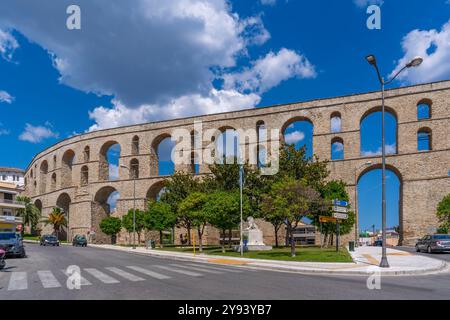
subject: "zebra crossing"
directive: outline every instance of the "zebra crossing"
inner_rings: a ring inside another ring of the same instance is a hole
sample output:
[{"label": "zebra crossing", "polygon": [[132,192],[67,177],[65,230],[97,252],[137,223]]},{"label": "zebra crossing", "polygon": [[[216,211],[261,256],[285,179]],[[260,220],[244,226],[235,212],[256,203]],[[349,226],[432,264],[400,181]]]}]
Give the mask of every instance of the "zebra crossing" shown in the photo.
[{"label": "zebra crossing", "polygon": [[[138,282],[148,281],[152,279],[161,280],[167,280],[178,277],[190,277],[197,278],[214,274],[218,275],[228,273],[232,274],[245,272],[250,270],[225,267],[221,267],[202,264],[173,264],[164,265],[152,265],[144,267],[138,266],[113,267],[91,268],[80,268],[80,286],[92,286],[99,283],[111,285],[118,284],[123,281]],[[39,281],[34,281],[39,284],[42,289],[48,289],[67,288],[66,283],[71,275],[67,270],[59,270],[56,272],[49,270],[37,270],[39,271],[29,273],[20,271],[4,272],[0,273],[0,293],[5,290],[10,291],[17,291],[30,289],[28,284],[36,274]],[[3,286],[1,284],[7,281],[7,285]],[[9,282],[7,278],[9,274]]]}]

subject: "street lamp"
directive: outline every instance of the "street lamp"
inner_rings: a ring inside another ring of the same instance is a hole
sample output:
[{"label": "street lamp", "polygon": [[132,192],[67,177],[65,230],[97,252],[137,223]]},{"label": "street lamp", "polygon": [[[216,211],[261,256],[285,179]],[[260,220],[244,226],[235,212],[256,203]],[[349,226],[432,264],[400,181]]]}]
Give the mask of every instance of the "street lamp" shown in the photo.
[{"label": "street lamp", "polygon": [[[136,177],[137,176],[133,175],[133,247],[131,248],[136,249],[136,221],[135,217],[136,203]],[[121,164],[120,167],[127,169],[128,169],[129,173],[131,173],[131,169],[127,166],[123,164]]]},{"label": "street lamp", "polygon": [[403,71],[408,68],[415,67],[419,66],[424,60],[420,57],[416,57],[409,62],[396,73],[392,78],[387,81],[381,76],[379,68],[378,68],[376,59],[374,55],[367,55],[366,58],[367,62],[375,68],[377,73],[378,79],[380,83],[381,87],[382,111],[382,256],[380,264],[380,268],[388,268],[389,266],[387,259],[386,250],[386,190],[385,179],[386,168],[385,141],[385,85],[389,84]]},{"label": "street lamp", "polygon": [[357,175],[360,169],[364,167],[368,167],[372,165],[372,161],[367,161],[355,169],[355,194],[354,192],[355,200],[355,209],[354,207],[355,213],[355,246],[357,246],[359,237],[359,223],[358,215],[357,190],[358,185],[357,180]]}]

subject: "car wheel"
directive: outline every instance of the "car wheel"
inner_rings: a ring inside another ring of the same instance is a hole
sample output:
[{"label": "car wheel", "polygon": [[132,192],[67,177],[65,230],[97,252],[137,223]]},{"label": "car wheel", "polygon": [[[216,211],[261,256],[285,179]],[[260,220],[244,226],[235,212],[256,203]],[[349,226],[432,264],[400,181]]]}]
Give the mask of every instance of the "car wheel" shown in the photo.
[{"label": "car wheel", "polygon": [[418,246],[418,245],[415,246],[416,252],[420,252],[420,250]]},{"label": "car wheel", "polygon": [[25,250],[22,250],[22,251],[19,257],[21,258],[25,258],[26,257],[26,253]]},{"label": "car wheel", "polygon": [[430,246],[428,246],[427,249],[427,253],[432,254],[430,253],[434,253],[433,252]]}]

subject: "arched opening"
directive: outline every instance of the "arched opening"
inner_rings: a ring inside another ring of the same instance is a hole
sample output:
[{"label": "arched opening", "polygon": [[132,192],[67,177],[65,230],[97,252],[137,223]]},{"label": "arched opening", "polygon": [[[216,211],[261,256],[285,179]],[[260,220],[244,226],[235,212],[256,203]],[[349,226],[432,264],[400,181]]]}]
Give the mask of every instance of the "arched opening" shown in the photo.
[{"label": "arched opening", "polygon": [[313,124],[309,119],[302,117],[298,117],[292,119],[285,123],[282,129],[282,135],[284,143],[288,145],[294,145],[296,150],[298,150],[304,146],[306,153],[306,158],[311,158],[313,154],[313,132],[314,128]]},{"label": "arched opening", "polygon": [[62,188],[68,187],[72,186],[72,170],[75,157],[75,154],[73,150],[67,150],[64,154],[62,158],[61,179],[61,184]]},{"label": "arched opening", "polygon": [[200,170],[199,160],[198,153],[196,152],[191,152],[191,163],[190,172],[194,174],[199,174]]},{"label": "arched opening", "polygon": [[130,161],[130,179],[138,179],[139,177],[139,161],[135,158]]},{"label": "arched opening", "polygon": [[60,208],[62,212],[63,212],[65,216],[67,221],[67,225],[66,227],[62,227],[59,234],[59,238],[62,240],[70,239],[71,235],[70,228],[70,210],[71,200],[70,196],[66,193],[61,193],[57,199],[56,203],[56,207]]},{"label": "arched opening", "polygon": [[257,164],[259,168],[266,166],[267,162],[266,154],[267,138],[267,129],[265,124],[264,121],[261,120],[256,123],[257,142],[257,150],[256,148],[257,155]]},{"label": "arched opening", "polygon": [[[382,113],[379,108],[370,109],[361,119],[360,126],[360,152],[362,157],[372,157],[381,155],[382,151]],[[397,117],[393,109],[386,107],[385,118],[385,148],[386,154],[397,154]]]},{"label": "arched opening", "polygon": [[121,148],[119,144],[115,141],[110,141],[105,143],[100,150],[99,159],[99,181],[113,181],[119,179],[119,161],[121,153]]},{"label": "arched opening", "polygon": [[134,136],[132,139],[131,154],[134,155],[138,155],[139,153],[139,138],[138,136]]},{"label": "arched opening", "polygon": [[417,135],[417,150],[420,151],[428,151],[432,150],[432,132],[430,128],[425,127],[418,130]]},{"label": "arched opening", "polygon": [[194,174],[199,174],[200,170],[200,160],[198,155],[201,150],[202,146],[201,145],[201,137],[199,137],[199,135],[197,131],[193,130],[191,132],[191,151],[190,166],[189,171]]},{"label": "arched opening", "polygon": [[40,181],[39,192],[43,195],[46,191],[47,176],[48,170],[48,162],[45,160],[41,163],[40,168]]},{"label": "arched opening", "polygon": [[106,235],[102,233],[99,227],[101,221],[105,218],[118,212],[118,202],[120,198],[120,193],[114,188],[110,186],[106,186],[97,191],[94,198],[94,202],[92,204],[92,225],[96,233],[95,238],[95,243],[111,243],[111,237]]},{"label": "arched opening", "polygon": [[57,164],[57,157],[55,154],[53,157],[53,169],[56,170]]},{"label": "arched opening", "polygon": [[84,186],[88,185],[89,181],[89,170],[88,166],[84,165],[86,166],[82,166],[81,170],[80,179],[80,185],[83,186]]},{"label": "arched opening", "polygon": [[89,162],[90,160],[90,147],[88,146],[87,145],[84,149],[83,153],[84,161],[85,162]]},{"label": "arched opening", "polygon": [[431,117],[431,100],[427,99],[422,99],[417,105],[417,119],[419,120],[423,120],[430,119]]},{"label": "arched opening", "polygon": [[341,132],[342,128],[342,124],[341,115],[339,112],[333,112],[330,117],[330,132],[333,133],[337,133]]},{"label": "arched opening", "polygon": [[216,136],[215,141],[216,150],[217,154],[216,153],[216,158],[222,165],[223,163],[230,164],[235,163],[240,157],[239,141],[239,137],[238,133],[234,128],[230,127],[219,128],[220,133]]},{"label": "arched opening", "polygon": [[164,193],[165,191],[165,185],[164,181],[160,181],[155,183],[148,189],[146,196],[147,201],[151,200],[155,201],[159,201],[159,200]]},{"label": "arched opening", "polygon": [[175,152],[175,141],[173,141],[169,135],[163,135],[156,139],[153,145],[153,149],[155,150],[157,175],[161,176],[166,175],[172,175],[175,170],[175,166],[172,157],[173,152]]},{"label": "arched opening", "polygon": [[42,201],[38,199],[34,202],[34,204],[38,210],[42,213],[43,205],[42,206]]},{"label": "arched opening", "polygon": [[56,190],[57,178],[56,173],[53,173],[51,177],[51,190],[54,191]]},{"label": "arched opening", "polygon": [[342,138],[340,138],[336,137],[332,139],[331,144],[331,160],[340,160],[344,159],[344,142]]},{"label": "arched opening", "polygon": [[[381,165],[376,165],[369,168],[362,172],[357,180],[358,230],[361,238],[371,238],[371,242],[378,240],[381,235],[382,211],[382,196]],[[388,245],[401,245],[403,237],[402,210],[402,179],[400,174],[397,169],[391,166],[387,166],[386,173],[386,213],[387,241]]]}]

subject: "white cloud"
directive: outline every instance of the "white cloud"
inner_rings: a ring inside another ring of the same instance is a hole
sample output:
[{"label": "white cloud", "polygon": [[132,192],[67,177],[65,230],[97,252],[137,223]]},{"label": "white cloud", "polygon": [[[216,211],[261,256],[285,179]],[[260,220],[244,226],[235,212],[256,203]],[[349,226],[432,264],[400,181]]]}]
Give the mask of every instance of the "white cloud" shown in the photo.
[{"label": "white cloud", "polygon": [[296,131],[286,134],[284,138],[286,143],[289,144],[294,144],[298,142],[303,140],[305,138],[305,134],[303,132],[299,131]]},{"label": "white cloud", "polygon": [[261,4],[266,5],[274,6],[276,4],[277,0],[260,0]]},{"label": "white cloud", "polygon": [[4,102],[5,103],[11,104],[14,100],[15,98],[8,93],[8,92],[1,90],[0,91],[0,103]]},{"label": "white cloud", "polygon": [[112,180],[118,180],[119,176],[119,168],[118,166],[113,164],[109,164],[109,179]]},{"label": "white cloud", "polygon": [[331,132],[333,133],[340,132],[341,130],[341,118],[339,117],[334,117],[330,119],[331,125]]},{"label": "white cloud", "polygon": [[339,142],[335,142],[333,145],[334,149],[334,151],[339,152],[344,150],[344,146],[343,143]]},{"label": "white cloud", "polygon": [[391,76],[398,72],[401,68],[415,57],[420,56],[424,59],[423,63],[418,67],[405,70],[398,78],[412,84],[447,79],[450,75],[450,19],[439,31],[435,29],[429,30],[414,30],[408,33],[402,40],[402,47],[405,55],[399,60],[396,67],[392,72]]},{"label": "white cloud", "polygon": [[[377,151],[363,151],[362,150],[361,155],[365,157],[378,156],[382,154],[381,146],[380,146]],[[394,144],[388,144],[385,146],[385,150],[386,154],[396,154],[397,150],[396,145]]]},{"label": "white cloud", "polygon": [[316,77],[316,73],[315,68],[306,57],[291,50],[283,48],[277,53],[270,52],[266,56],[255,61],[251,68],[246,68],[241,72],[226,74],[223,77],[225,82],[224,85],[225,88],[236,88],[241,92],[256,92],[263,93],[278,85],[283,81],[293,77],[306,78],[312,78]]},{"label": "white cloud", "polygon": [[32,143],[39,143],[43,141],[44,139],[53,138],[58,138],[59,134],[55,132],[52,131],[50,123],[46,123],[45,126],[34,126],[28,123],[27,122],[24,132],[21,133],[19,137],[20,140],[25,141]]},{"label": "white cloud", "polygon": [[12,36],[10,32],[0,29],[0,54],[5,60],[10,61],[11,61],[14,51],[19,47],[18,43],[14,37]]},{"label": "white cloud", "polygon": [[355,5],[361,8],[367,7],[371,5],[379,5],[379,6],[383,5],[384,1],[382,0],[354,0]]}]

